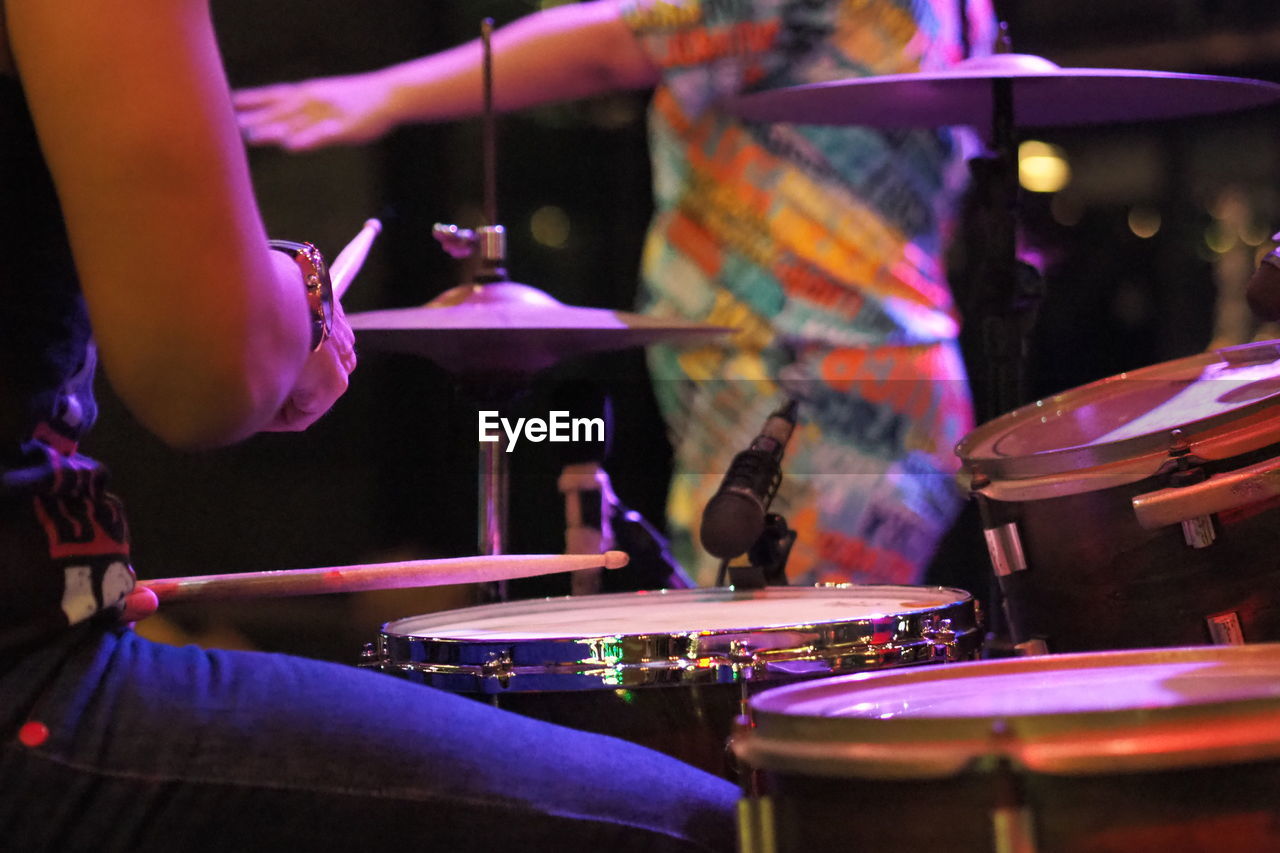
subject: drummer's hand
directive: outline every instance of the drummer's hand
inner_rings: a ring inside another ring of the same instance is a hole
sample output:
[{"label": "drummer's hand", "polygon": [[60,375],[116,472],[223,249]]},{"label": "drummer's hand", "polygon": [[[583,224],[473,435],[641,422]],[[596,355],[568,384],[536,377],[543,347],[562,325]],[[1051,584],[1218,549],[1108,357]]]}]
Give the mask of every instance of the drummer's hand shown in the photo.
[{"label": "drummer's hand", "polygon": [[145,586],[135,586],[133,590],[125,597],[119,618],[122,622],[133,623],[150,616],[155,613],[158,608],[158,599],[154,591]]},{"label": "drummer's hand", "polygon": [[247,143],[257,145],[276,145],[289,151],[302,151],[330,145],[368,142],[387,133],[393,124],[386,111],[387,94],[377,75],[371,74],[320,78],[305,81],[238,90],[231,95],[240,130]]},{"label": "drummer's hand", "polygon": [[348,387],[348,375],[355,369],[357,361],[354,346],[354,335],[339,301],[335,300],[332,326],[329,338],[318,350],[310,354],[289,396],[273,420],[264,427],[262,431],[275,432],[303,431],[327,412]]}]

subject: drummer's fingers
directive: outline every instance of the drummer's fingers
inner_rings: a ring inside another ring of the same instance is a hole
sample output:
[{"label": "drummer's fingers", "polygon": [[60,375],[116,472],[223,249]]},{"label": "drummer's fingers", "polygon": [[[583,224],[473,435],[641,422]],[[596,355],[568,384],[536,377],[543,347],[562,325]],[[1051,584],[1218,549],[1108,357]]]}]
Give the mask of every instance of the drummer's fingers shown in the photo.
[{"label": "drummer's fingers", "polygon": [[305,97],[291,97],[270,104],[252,108],[239,109],[236,113],[236,121],[242,127],[257,127],[278,122],[293,122],[306,121],[325,112],[316,110],[315,106]]},{"label": "drummer's fingers", "polygon": [[354,371],[357,361],[355,349],[355,334],[346,319],[340,303],[335,301],[335,313],[333,326],[328,344],[332,346],[341,364],[349,374]]},{"label": "drummer's fingers", "polygon": [[246,143],[258,145],[272,144],[277,145],[283,145],[287,140],[290,132],[286,124],[279,122],[265,122],[258,124],[240,124],[240,133]]},{"label": "drummer's fingers", "polygon": [[283,104],[275,104],[267,106],[237,111],[235,118],[240,127],[250,127],[261,126],[285,118],[300,111],[296,108]]},{"label": "drummer's fingers", "polygon": [[297,86],[293,84],[274,84],[265,86],[239,89],[233,91],[231,95],[232,104],[237,109],[253,109],[265,106],[271,106],[286,98],[296,90]]},{"label": "drummer's fingers", "polygon": [[332,122],[319,119],[302,109],[295,109],[272,115],[263,114],[251,117],[243,117],[238,123],[241,134],[246,142],[257,144],[276,144],[287,150],[303,150],[314,147],[332,134],[332,129],[319,127]]},{"label": "drummer's fingers", "polygon": [[306,151],[319,147],[335,139],[342,129],[339,122],[330,119],[317,122],[308,126],[303,126],[285,134],[281,142],[281,146],[288,151],[300,152]]},{"label": "drummer's fingers", "polygon": [[145,586],[136,586],[125,598],[119,619],[128,623],[136,622],[153,614],[158,608],[158,599],[155,592]]}]

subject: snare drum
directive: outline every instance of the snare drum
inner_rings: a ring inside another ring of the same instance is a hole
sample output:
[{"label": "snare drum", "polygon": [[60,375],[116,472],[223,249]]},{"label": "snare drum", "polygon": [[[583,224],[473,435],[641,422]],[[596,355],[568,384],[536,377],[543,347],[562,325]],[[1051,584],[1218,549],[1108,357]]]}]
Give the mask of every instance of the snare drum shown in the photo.
[{"label": "snare drum", "polygon": [[1267,342],[1177,360],[1109,378],[1015,410],[973,431],[956,448],[980,505],[992,564],[1003,592],[1014,642],[1029,651],[1080,651],[1280,640],[1280,342]]},{"label": "snare drum", "polygon": [[741,592],[723,588],[634,592],[500,603],[400,619],[382,627],[376,667],[451,692],[487,699],[500,707],[559,724],[624,738],[667,753],[714,772],[732,776],[724,745],[749,687],[777,685],[798,679],[889,667],[966,659],[975,656],[981,638],[974,600],[966,592],[946,588],[897,586],[775,587]]},{"label": "snare drum", "polygon": [[1146,853],[1280,850],[1280,644],[1259,644],[1233,648],[1203,647],[1017,658],[833,678],[776,688],[752,697],[733,748],[751,775],[749,794],[742,802],[740,850],[746,853],[901,850],[1014,851],[1021,853]]}]

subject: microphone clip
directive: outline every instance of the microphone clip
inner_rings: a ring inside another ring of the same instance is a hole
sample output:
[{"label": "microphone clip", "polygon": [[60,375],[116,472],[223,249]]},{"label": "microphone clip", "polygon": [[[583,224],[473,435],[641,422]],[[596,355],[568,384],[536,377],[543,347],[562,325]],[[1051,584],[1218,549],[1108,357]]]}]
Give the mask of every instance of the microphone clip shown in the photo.
[{"label": "microphone clip", "polygon": [[769,586],[788,586],[785,568],[797,536],[796,532],[790,528],[784,517],[776,513],[768,513],[765,517],[764,529],[747,553],[748,565],[730,566],[728,559],[722,563],[718,585],[724,585],[724,577],[727,572],[729,585],[737,589],[759,589]]}]

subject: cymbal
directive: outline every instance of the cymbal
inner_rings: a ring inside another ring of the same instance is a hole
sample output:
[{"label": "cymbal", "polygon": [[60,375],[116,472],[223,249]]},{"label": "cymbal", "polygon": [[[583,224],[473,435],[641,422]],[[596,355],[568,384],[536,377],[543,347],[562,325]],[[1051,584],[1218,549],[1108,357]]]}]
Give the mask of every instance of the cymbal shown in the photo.
[{"label": "cymbal", "polygon": [[677,342],[731,333],[734,329],[617,311],[569,306],[531,286],[508,281],[460,285],[441,294],[423,306],[365,312],[347,315],[359,341],[379,349],[425,356],[452,372],[474,374],[531,374],[573,356],[628,348],[662,341]]},{"label": "cymbal", "polygon": [[1013,94],[1012,120],[1018,126],[1041,127],[1155,120],[1218,114],[1280,102],[1280,85],[1252,79],[1123,69],[1063,68],[1046,59],[1028,54],[1000,54],[967,60],[946,71],[865,77],[788,87],[736,97],[726,104],[728,111],[749,120],[834,125],[859,125],[883,128],[936,127],[954,125],[991,126],[994,115],[993,81],[1010,80]]}]

